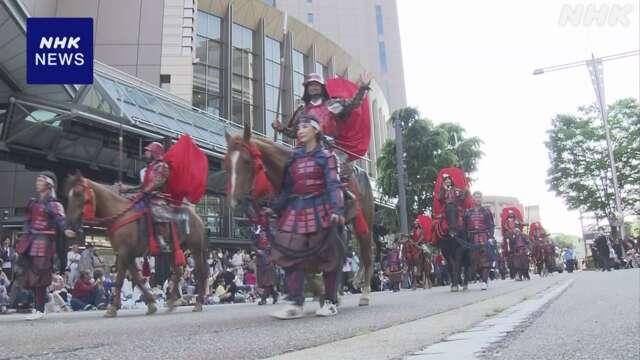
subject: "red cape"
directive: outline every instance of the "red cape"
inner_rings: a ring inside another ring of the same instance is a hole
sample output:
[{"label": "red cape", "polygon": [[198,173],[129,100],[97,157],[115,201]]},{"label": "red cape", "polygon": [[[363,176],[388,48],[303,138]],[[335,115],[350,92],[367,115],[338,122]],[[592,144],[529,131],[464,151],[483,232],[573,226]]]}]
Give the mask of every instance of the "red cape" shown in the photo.
[{"label": "red cape", "polygon": [[509,214],[509,210],[513,211],[516,217],[520,222],[522,224],[524,224],[523,216],[519,209],[516,207],[507,207],[503,209],[501,213],[501,226],[504,230],[505,223]]},{"label": "red cape", "polygon": [[182,135],[177,142],[167,152],[164,157],[171,169],[168,181],[167,191],[176,202],[181,202],[185,197],[193,204],[198,203],[204,194],[206,188],[208,173],[208,159],[202,150],[194,143],[189,135]]},{"label": "red cape", "polygon": [[[451,176],[453,182],[453,186],[458,188],[464,190],[469,182],[465,174],[463,169],[459,168],[455,168],[444,168],[439,171],[435,186],[434,193],[434,199],[433,214],[436,216],[440,215],[444,210],[440,205],[438,198],[438,194],[442,185],[442,175],[447,174]],[[463,206],[464,209],[470,209],[473,205],[473,201],[469,192],[465,199]]]},{"label": "red cape", "polygon": [[[368,97],[365,96],[360,106],[352,111],[348,118],[341,121],[336,141],[336,145],[350,152],[349,157],[350,160],[355,160],[367,154],[371,138],[371,118],[369,106]],[[337,97],[347,99],[353,98],[357,92],[359,88],[356,84],[346,79],[337,77],[326,81],[326,89],[331,98]]]},{"label": "red cape", "polygon": [[422,226],[423,230],[423,234],[422,239],[416,239],[417,236],[414,236],[414,241],[419,242],[424,242],[431,243],[432,241],[432,219],[429,215],[421,214],[416,218],[415,222],[417,222]]},{"label": "red cape", "polygon": [[529,227],[529,238],[532,240],[534,240],[534,234],[536,229],[539,229],[539,232],[542,237],[544,233],[545,235],[545,231],[540,222],[533,222]]}]

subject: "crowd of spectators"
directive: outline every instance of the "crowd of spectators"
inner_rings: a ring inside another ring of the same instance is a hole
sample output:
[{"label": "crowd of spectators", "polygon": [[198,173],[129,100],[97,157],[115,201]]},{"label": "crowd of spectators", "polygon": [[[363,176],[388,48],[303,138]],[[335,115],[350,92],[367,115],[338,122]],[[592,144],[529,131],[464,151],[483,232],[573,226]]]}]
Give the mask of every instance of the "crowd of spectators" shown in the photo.
[{"label": "crowd of spectators", "polygon": [[[87,311],[106,308],[113,300],[113,291],[116,278],[116,265],[108,267],[90,243],[85,248],[81,250],[78,245],[72,245],[67,254],[67,266],[63,276],[54,274],[46,307],[46,312]],[[206,261],[208,268],[207,290],[205,304],[221,304],[245,302],[255,302],[260,296],[260,290],[257,286],[256,254],[248,249],[215,249],[209,252]],[[136,263],[144,278],[145,285],[162,305],[175,288],[179,296],[178,305],[193,305],[196,301],[197,287],[194,258],[186,251],[186,263],[181,270],[182,276],[175,282],[171,276],[161,279],[157,276],[155,257],[136,258]],[[7,313],[10,308],[18,312],[27,312],[31,310],[33,302],[33,295],[30,291],[20,288],[15,279],[18,258],[9,238],[4,238],[0,250],[0,314]],[[360,272],[361,264],[356,252],[349,249],[340,274],[340,294],[359,293]],[[130,274],[127,274],[122,288],[121,297],[122,308],[127,309],[135,308],[143,304],[142,291],[133,284]],[[444,258],[438,251],[432,258],[432,283],[436,286],[444,286],[449,284],[449,276]],[[374,263],[374,275],[371,280],[372,291],[392,291],[392,286],[383,262]],[[276,288],[279,293],[286,294],[283,269],[276,267]],[[411,278],[405,265],[402,271],[401,288],[411,288]],[[631,242],[633,249],[637,247],[638,242]]]}]

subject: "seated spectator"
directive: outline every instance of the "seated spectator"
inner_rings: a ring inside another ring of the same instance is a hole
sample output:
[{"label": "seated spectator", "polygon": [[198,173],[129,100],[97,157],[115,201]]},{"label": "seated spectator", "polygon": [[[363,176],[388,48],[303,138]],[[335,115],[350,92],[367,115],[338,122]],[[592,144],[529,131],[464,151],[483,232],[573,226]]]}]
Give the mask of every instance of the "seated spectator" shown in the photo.
[{"label": "seated spectator", "polygon": [[92,281],[90,273],[86,271],[82,271],[78,280],[75,284],[72,293],[73,296],[71,302],[71,306],[74,311],[97,309],[98,305],[104,306],[103,299],[103,290]]},{"label": "seated spectator", "polygon": [[66,289],[64,279],[59,274],[54,274],[53,277],[52,284],[50,285],[50,289],[49,300],[46,304],[46,312],[58,312],[62,311],[66,312],[70,310],[70,308],[67,304],[70,298]]},{"label": "seated spectator", "polygon": [[8,312],[7,311],[9,304],[9,298],[7,289],[10,283],[9,282],[6,276],[2,270],[0,270],[0,314],[4,314]]},{"label": "seated spectator", "polygon": [[238,293],[238,288],[235,281],[231,280],[230,282],[226,283],[225,284],[225,291],[220,298],[221,303],[234,303],[236,299],[235,298],[237,291]]}]

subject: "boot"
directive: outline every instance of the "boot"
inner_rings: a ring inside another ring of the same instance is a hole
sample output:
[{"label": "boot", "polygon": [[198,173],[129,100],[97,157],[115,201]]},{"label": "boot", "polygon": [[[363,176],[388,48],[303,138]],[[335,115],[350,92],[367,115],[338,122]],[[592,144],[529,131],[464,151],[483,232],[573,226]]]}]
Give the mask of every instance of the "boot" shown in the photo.
[{"label": "boot", "polygon": [[337,307],[334,303],[328,300],[325,300],[324,305],[314,313],[318,316],[325,317],[336,316],[338,312]]},{"label": "boot", "polygon": [[303,310],[303,306],[292,304],[287,304],[281,309],[271,314],[271,316],[277,319],[283,320],[287,320],[301,318],[304,316]]}]

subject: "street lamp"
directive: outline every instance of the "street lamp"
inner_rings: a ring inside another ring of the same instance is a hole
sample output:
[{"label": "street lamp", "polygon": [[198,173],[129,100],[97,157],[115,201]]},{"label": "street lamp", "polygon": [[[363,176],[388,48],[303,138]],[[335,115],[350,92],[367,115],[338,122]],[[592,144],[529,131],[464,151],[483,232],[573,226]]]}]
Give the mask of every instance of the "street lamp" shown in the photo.
[{"label": "street lamp", "polygon": [[640,54],[640,50],[626,52],[607,56],[596,59],[593,53],[591,59],[560,65],[544,68],[539,68],[534,70],[533,75],[538,75],[553,71],[561,70],[586,65],[589,71],[596,95],[599,110],[604,125],[610,165],[612,176],[614,191],[616,214],[615,213],[616,223],[620,223],[620,241],[624,240],[624,216],[618,184],[614,153],[613,152],[613,146],[611,142],[610,131],[608,123],[608,114],[605,99],[604,87],[603,62],[632,56],[636,56]]}]

